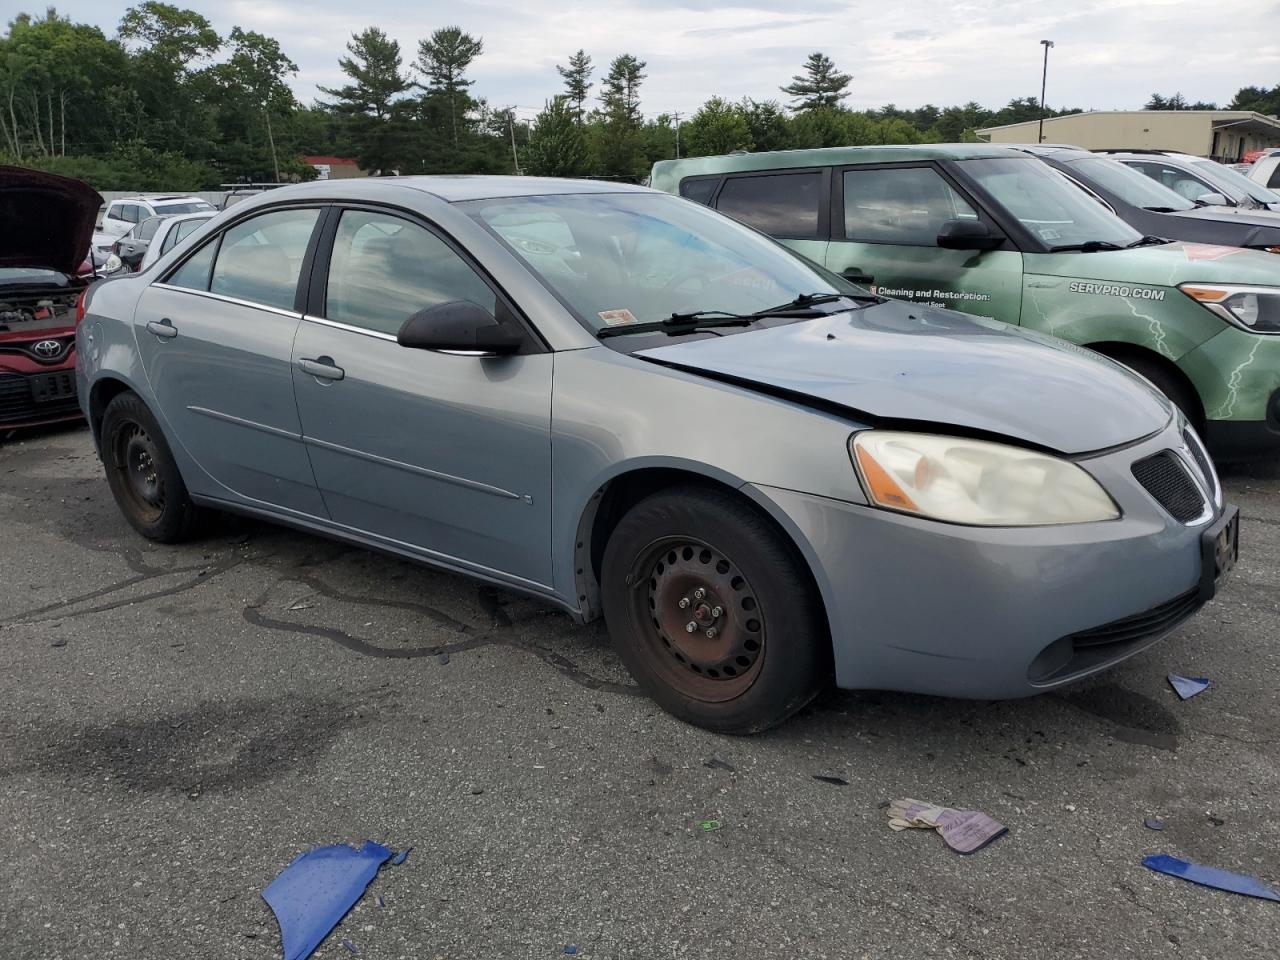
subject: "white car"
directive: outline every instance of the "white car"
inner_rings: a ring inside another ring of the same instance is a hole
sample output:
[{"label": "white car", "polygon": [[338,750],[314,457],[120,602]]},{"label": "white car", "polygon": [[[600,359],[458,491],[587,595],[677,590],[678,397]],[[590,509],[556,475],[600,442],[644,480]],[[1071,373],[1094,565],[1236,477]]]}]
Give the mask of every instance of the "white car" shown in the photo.
[{"label": "white car", "polygon": [[1251,166],[1248,173],[1250,179],[1271,190],[1280,190],[1280,149],[1268,151]]},{"label": "white car", "polygon": [[216,213],[216,208],[210,203],[195,196],[161,195],[130,197],[113,201],[107,207],[98,227],[100,233],[116,238],[123,236],[137,224],[153,216],[173,216],[197,213]]},{"label": "white car", "polygon": [[215,215],[216,211],[196,213],[180,216],[167,217],[161,219],[137,268],[138,271],[146,270],[156,260],[198,229]]},{"label": "white car", "polygon": [[1237,207],[1248,210],[1280,210],[1280,196],[1267,189],[1263,184],[1212,160],[1173,152],[1153,150],[1099,150],[1094,152],[1108,154],[1178,193],[1187,199],[1207,205]]}]

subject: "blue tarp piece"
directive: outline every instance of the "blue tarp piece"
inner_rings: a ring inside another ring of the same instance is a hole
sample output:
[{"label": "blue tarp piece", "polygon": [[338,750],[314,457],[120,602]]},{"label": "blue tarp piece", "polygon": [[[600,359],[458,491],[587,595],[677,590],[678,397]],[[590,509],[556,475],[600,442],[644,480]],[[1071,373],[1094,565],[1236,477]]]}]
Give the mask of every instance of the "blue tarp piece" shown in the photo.
[{"label": "blue tarp piece", "polygon": [[261,894],[274,913],[280,928],[285,960],[305,960],[354,905],[385,861],[392,856],[393,851],[373,841],[365,841],[359,851],[343,843],[319,848],[301,854],[274,879]]},{"label": "blue tarp piece", "polygon": [[1201,885],[1244,895],[1280,902],[1280,895],[1259,880],[1253,877],[1184,861],[1165,854],[1158,854],[1145,857],[1142,864],[1153,871],[1176,877]]},{"label": "blue tarp piece", "polygon": [[1206,678],[1187,678],[1174,674],[1168,674],[1168,681],[1182,700],[1186,700],[1204,691],[1211,682]]},{"label": "blue tarp piece", "polygon": [[392,865],[398,866],[404,863],[413,847],[408,847],[397,853],[392,860]]}]

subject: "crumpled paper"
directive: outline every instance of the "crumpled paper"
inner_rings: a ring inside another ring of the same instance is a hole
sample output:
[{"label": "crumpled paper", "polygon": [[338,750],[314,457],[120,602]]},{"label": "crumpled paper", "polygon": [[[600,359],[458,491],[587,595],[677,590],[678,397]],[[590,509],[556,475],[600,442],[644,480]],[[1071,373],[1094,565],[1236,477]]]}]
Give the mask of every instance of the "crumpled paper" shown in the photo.
[{"label": "crumpled paper", "polygon": [[977,811],[958,810],[908,798],[892,801],[888,809],[889,827],[896,831],[912,828],[936,829],[950,848],[961,854],[972,854],[1008,832],[1007,828],[987,815]]}]

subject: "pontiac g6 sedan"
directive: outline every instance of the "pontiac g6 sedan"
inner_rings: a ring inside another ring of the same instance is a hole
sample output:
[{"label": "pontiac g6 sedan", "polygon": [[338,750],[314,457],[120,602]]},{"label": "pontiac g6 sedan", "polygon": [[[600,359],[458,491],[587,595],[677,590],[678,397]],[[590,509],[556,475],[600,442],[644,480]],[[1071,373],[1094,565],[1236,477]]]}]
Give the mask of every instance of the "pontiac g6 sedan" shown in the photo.
[{"label": "pontiac g6 sedan", "polygon": [[316,183],[264,193],[213,219],[142,274],[100,284],[88,294],[78,332],[81,395],[117,504],[140,534],[166,543],[190,535],[207,509],[239,511],[407,557],[541,598],[585,621],[604,615],[621,658],[641,685],[672,714],[717,731],[747,733],[778,723],[805,705],[833,675],[838,685],[985,698],[1031,695],[1098,671],[1157,641],[1208,600],[1236,556],[1237,519],[1194,432],[1149,383],[1088,351],[979,317],[882,299],[808,262],[763,235],[692,202],[642,188],[525,178],[413,178]]}]

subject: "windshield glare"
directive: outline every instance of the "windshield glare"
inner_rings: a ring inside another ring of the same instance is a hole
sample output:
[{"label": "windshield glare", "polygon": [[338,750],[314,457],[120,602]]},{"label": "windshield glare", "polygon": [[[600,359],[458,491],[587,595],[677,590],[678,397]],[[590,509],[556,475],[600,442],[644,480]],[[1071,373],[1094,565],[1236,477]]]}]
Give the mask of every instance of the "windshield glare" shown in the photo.
[{"label": "windshield glare", "polygon": [[1100,157],[1069,161],[1068,167],[1088,180],[1116,195],[1123,201],[1139,208],[1181,211],[1195,209],[1195,203],[1119,161]]},{"label": "windshield glare", "polygon": [[213,211],[214,207],[209,203],[201,201],[189,202],[156,204],[155,209],[158,214],[169,216]]},{"label": "windshield glare", "polygon": [[1022,158],[979,159],[961,161],[964,171],[976,181],[1011,215],[1047,247],[1069,246],[1098,241],[1124,247],[1141,240],[1140,234],[1095,201],[1051,167],[1032,157]]},{"label": "windshield glare", "polygon": [[1194,165],[1201,168],[1214,179],[1226,186],[1233,187],[1238,195],[1245,195],[1261,203],[1280,203],[1280,196],[1240,173],[1212,160],[1194,160]]},{"label": "windshield glare", "polygon": [[691,201],[662,194],[619,194],[559,195],[474,201],[464,204],[471,216],[490,229],[594,332],[604,327],[667,319],[674,313],[708,310],[750,314],[786,303],[802,294],[862,292],[799,257],[768,238]]}]

